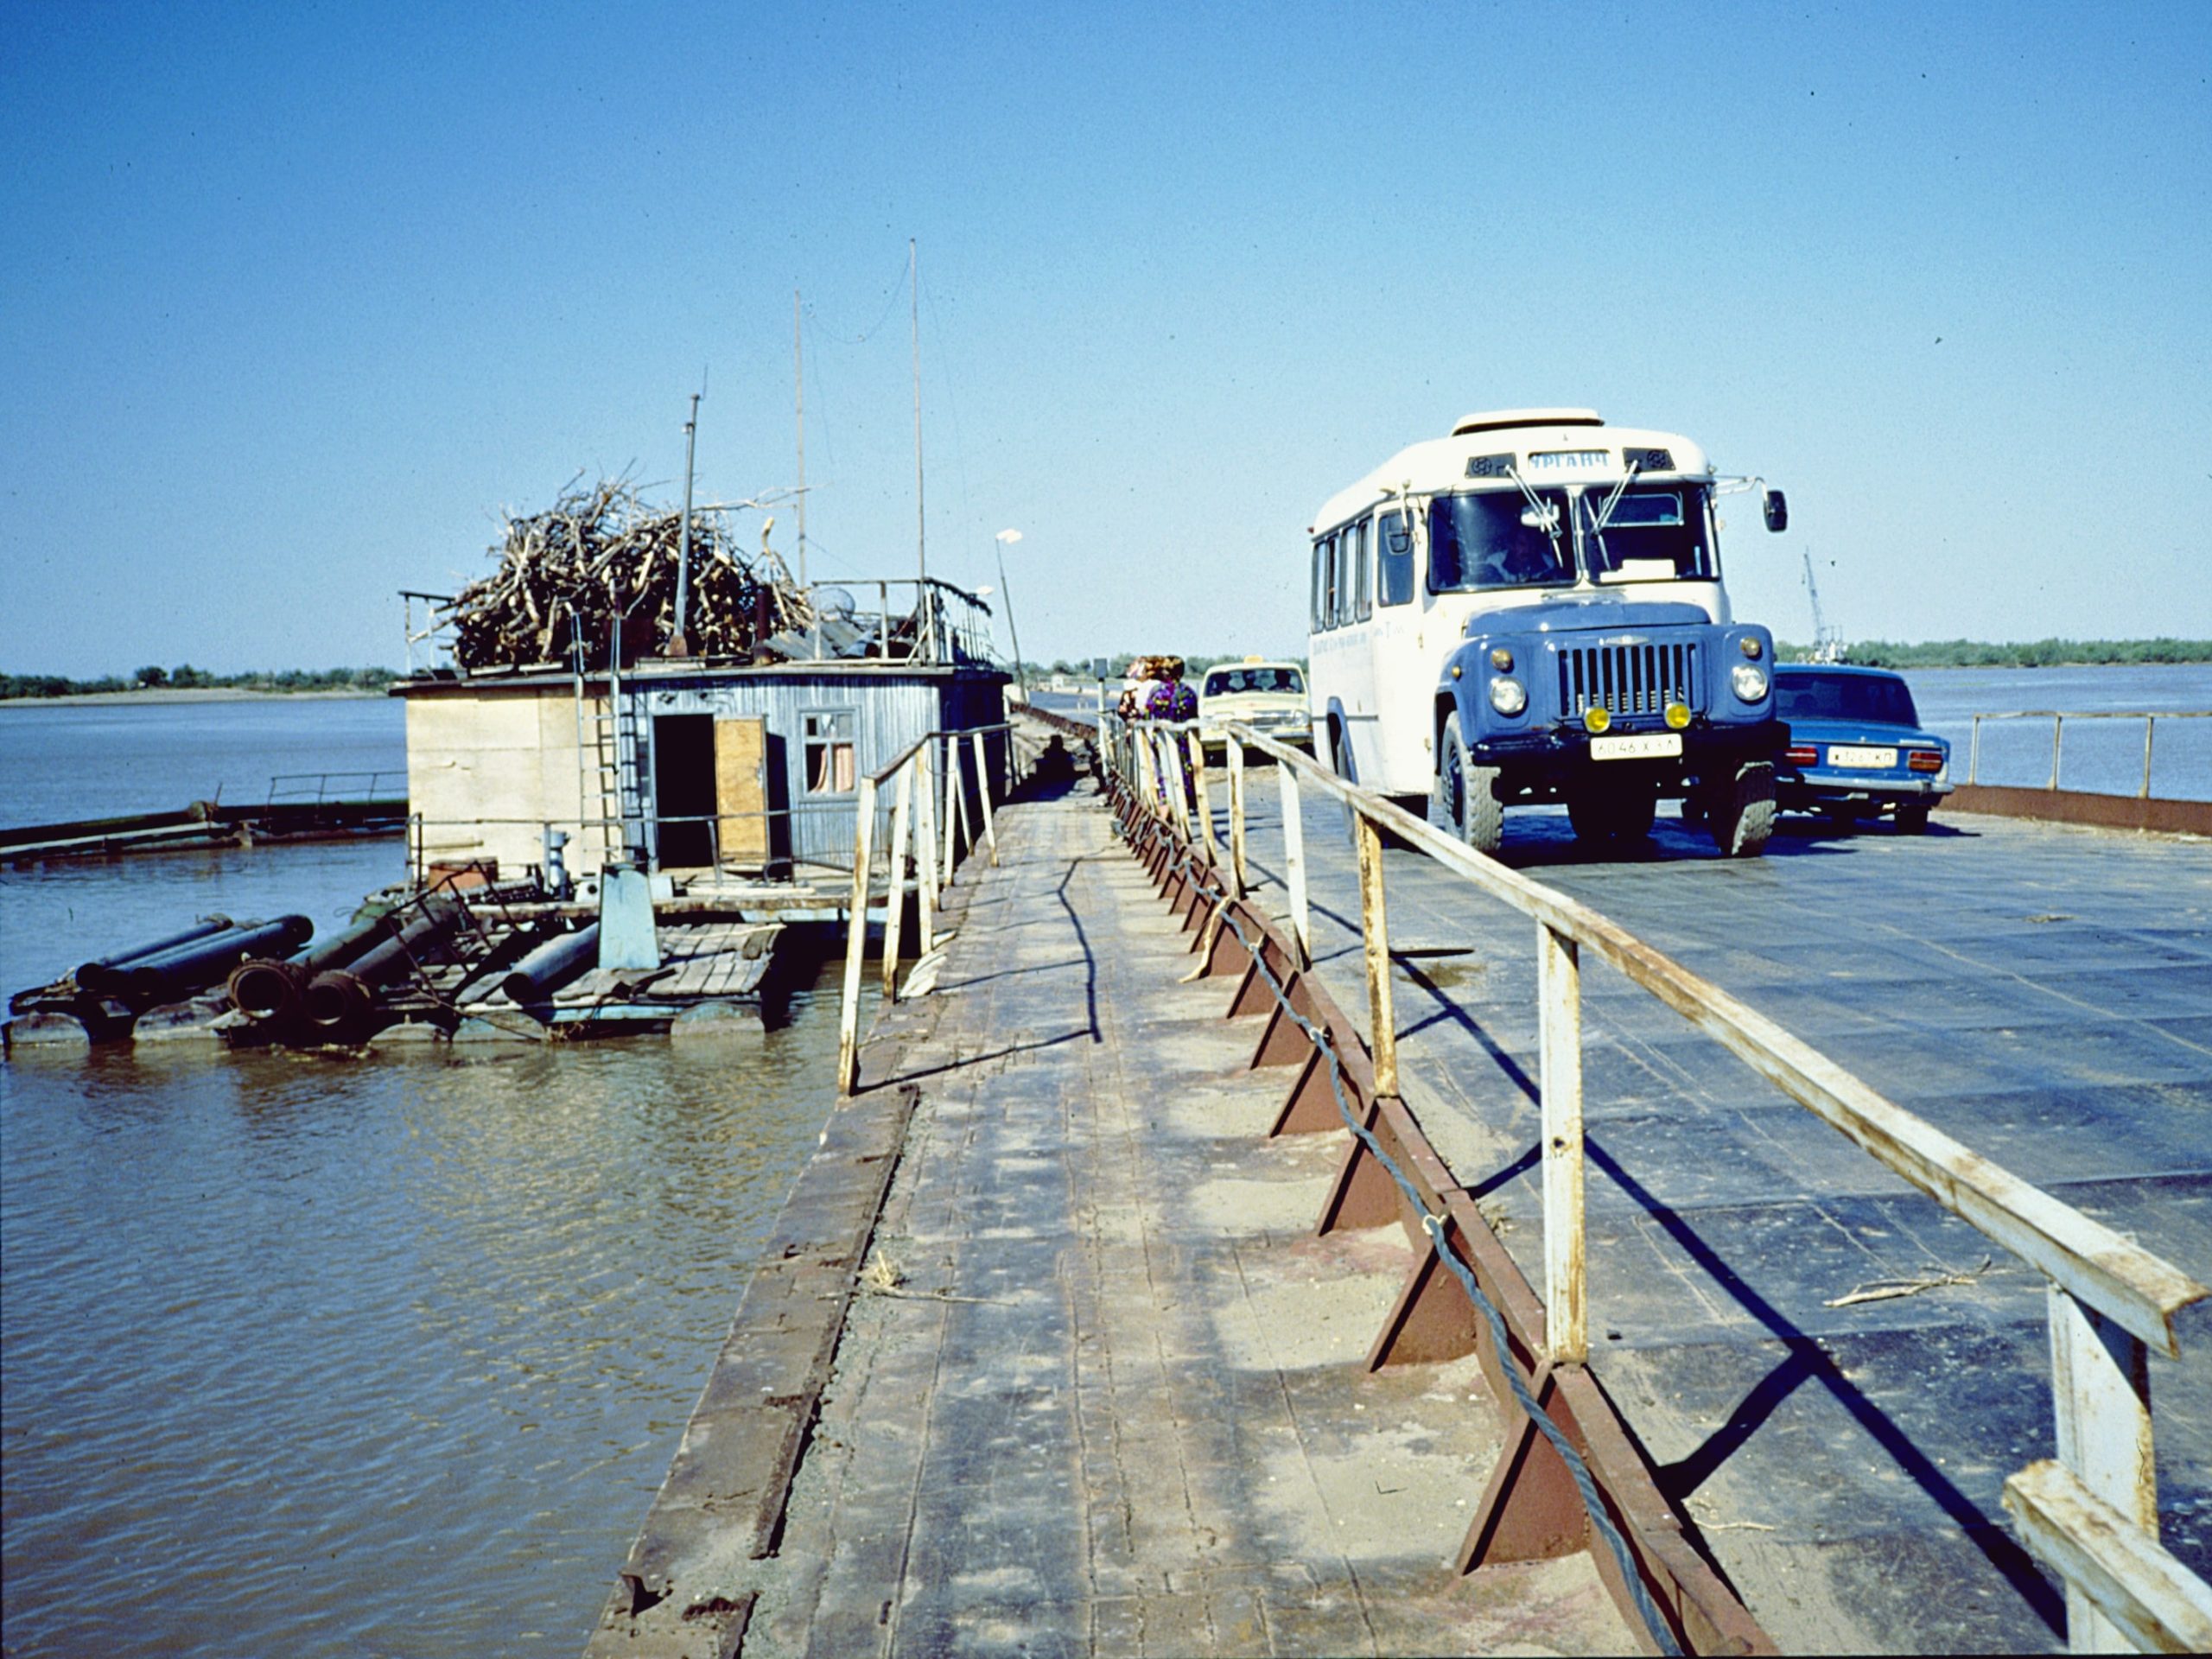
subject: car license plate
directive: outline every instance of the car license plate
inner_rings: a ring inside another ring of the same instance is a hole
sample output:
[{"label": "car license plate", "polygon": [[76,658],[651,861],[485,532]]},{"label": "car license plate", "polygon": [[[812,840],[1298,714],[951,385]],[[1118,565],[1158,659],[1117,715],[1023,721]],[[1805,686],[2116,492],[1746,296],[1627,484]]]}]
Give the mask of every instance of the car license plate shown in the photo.
[{"label": "car license plate", "polygon": [[1842,768],[1876,769],[1896,767],[1899,753],[1895,747],[1879,747],[1832,746],[1827,751],[1829,766]]},{"label": "car license plate", "polygon": [[1592,737],[1589,750],[1592,760],[1606,760],[1679,757],[1682,753],[1682,741],[1680,733],[1669,732],[1652,734],[1636,734]]}]

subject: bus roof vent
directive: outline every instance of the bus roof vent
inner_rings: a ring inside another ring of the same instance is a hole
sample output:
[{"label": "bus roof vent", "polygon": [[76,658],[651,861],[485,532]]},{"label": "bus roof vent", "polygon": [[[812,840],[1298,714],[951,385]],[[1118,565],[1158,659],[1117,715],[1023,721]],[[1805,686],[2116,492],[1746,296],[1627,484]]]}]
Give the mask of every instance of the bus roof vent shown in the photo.
[{"label": "bus roof vent", "polygon": [[1536,408],[1484,412],[1463,416],[1453,427],[1451,435],[1456,437],[1502,429],[1530,427],[1602,426],[1603,419],[1595,410],[1575,408]]}]

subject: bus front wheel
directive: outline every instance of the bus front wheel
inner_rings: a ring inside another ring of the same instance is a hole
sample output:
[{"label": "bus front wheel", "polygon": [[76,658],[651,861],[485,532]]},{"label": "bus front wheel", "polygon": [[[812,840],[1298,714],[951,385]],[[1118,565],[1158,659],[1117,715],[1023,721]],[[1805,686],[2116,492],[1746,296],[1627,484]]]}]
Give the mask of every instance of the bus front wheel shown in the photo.
[{"label": "bus front wheel", "polygon": [[1429,816],[1432,823],[1459,837],[1473,850],[1494,855],[1503,843],[1503,806],[1495,791],[1499,769],[1471,764],[1454,713],[1446,718],[1440,747],[1438,768],[1432,791]]},{"label": "bus front wheel", "polygon": [[1732,779],[1719,783],[1707,797],[1707,825],[1717,848],[1724,857],[1755,857],[1763,853],[1771,833],[1776,808],[1773,766],[1765,761],[1743,765]]}]

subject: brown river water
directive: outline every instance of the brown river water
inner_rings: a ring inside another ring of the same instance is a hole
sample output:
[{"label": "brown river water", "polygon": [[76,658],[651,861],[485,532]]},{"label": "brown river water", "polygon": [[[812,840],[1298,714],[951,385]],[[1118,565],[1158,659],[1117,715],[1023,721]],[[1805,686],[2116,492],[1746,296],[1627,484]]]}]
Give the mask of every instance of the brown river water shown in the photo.
[{"label": "brown river water", "polygon": [[[575,1655],[580,1649],[669,1459],[783,1197],[817,1137],[833,1092],[835,988],[795,994],[790,1026],[764,1036],[342,1056],[223,1056],[191,1045],[18,1054],[0,1070],[0,1640],[7,1655]],[[213,910],[245,918],[302,910],[327,931],[401,867],[397,842],[163,855],[0,873],[0,986],[10,991]],[[257,738],[225,727],[226,708],[265,723],[252,705],[215,705],[162,722],[165,744],[197,734],[248,785]],[[398,733],[357,705],[327,704],[333,766],[377,764]],[[48,742],[55,767],[73,766],[91,721],[62,717],[40,734],[13,727],[10,759]],[[102,810],[122,760],[90,758]],[[130,804],[167,805],[175,789],[155,788]]]}]

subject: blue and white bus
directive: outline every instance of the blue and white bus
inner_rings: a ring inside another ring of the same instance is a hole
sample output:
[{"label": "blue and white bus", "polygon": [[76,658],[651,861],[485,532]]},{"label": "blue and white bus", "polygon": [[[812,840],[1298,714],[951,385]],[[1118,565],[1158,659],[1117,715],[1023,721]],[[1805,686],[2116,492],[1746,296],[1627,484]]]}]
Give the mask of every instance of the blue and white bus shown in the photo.
[{"label": "blue and white bus", "polygon": [[1564,800],[1579,836],[1605,842],[1647,834],[1659,799],[1681,798],[1728,856],[1763,850],[1774,814],[1774,761],[1788,737],[1774,714],[1770,632],[1732,621],[1720,569],[1715,498],[1734,488],[1759,491],[1769,530],[1785,528],[1785,501],[1757,480],[1718,478],[1700,448],[1676,434],[1606,426],[1592,410],[1540,408],[1468,416],[1445,437],[1413,444],[1324,503],[1312,526],[1310,681],[1314,744],[1348,779],[1412,801],[1482,852],[1498,849],[1507,805]]}]

